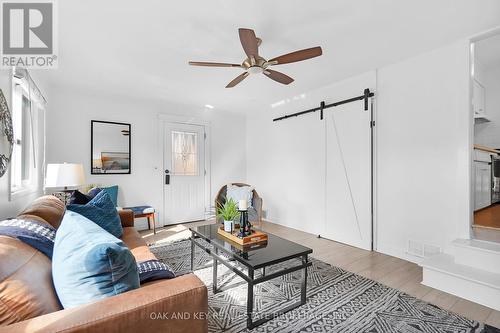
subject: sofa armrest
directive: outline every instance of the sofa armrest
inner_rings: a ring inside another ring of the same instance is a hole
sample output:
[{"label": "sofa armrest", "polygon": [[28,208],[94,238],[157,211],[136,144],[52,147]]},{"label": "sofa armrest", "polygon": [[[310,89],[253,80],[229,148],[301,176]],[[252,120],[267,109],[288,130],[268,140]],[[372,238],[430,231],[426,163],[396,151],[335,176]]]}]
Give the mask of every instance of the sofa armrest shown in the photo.
[{"label": "sofa armrest", "polygon": [[168,280],[159,280],[134,290],[89,304],[62,310],[30,319],[8,326],[0,328],[0,332],[118,332],[207,332],[208,328],[207,315],[208,307],[207,288],[193,273]]},{"label": "sofa armrest", "polygon": [[121,221],[122,227],[133,227],[134,225],[134,214],[132,210],[128,209],[123,209],[118,211]]}]

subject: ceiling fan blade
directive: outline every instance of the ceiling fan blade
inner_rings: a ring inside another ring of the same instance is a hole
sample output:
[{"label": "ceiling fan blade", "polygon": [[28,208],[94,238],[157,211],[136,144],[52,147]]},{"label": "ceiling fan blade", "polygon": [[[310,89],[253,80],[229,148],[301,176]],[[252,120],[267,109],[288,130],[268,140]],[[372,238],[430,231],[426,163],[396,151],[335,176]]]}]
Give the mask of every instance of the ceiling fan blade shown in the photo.
[{"label": "ceiling fan blade", "polygon": [[267,69],[262,73],[273,80],[283,84],[287,85],[293,82],[295,80],[294,79],[280,72],[268,69]]},{"label": "ceiling fan blade", "polygon": [[246,54],[249,58],[258,56],[258,42],[255,33],[252,29],[239,28],[239,35],[242,46]]},{"label": "ceiling fan blade", "polygon": [[248,72],[245,72],[243,73],[231,81],[226,87],[227,88],[231,88],[235,86],[245,79],[249,74]]},{"label": "ceiling fan blade", "polygon": [[189,65],[195,66],[199,66],[218,67],[243,67],[239,64],[224,63],[210,62],[203,62],[189,61]]},{"label": "ceiling fan blade", "polygon": [[301,50],[290,53],[274,58],[267,61],[272,65],[276,65],[296,62],[308,59],[322,55],[322,51],[321,47],[315,47]]}]

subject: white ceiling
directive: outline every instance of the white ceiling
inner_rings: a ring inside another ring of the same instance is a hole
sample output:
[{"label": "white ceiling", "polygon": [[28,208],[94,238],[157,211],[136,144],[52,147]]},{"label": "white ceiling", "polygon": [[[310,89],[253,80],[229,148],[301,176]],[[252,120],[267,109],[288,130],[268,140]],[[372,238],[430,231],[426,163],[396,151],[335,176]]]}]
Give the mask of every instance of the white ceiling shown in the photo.
[{"label": "white ceiling", "polygon": [[[199,105],[212,104],[215,108],[233,111],[243,111],[262,107],[345,78],[401,60],[484,30],[500,25],[500,1],[496,0],[325,0],[311,1],[289,0],[257,1],[223,0],[198,1],[122,0],[66,0],[58,1],[59,21],[59,69],[51,71],[48,75],[54,86],[69,89],[84,89],[114,95],[133,95],[138,98],[173,101],[177,103]],[[303,48],[322,46],[323,56],[297,63],[273,67],[293,77],[296,81],[289,86],[283,86],[263,76],[251,76],[234,88],[226,90],[225,85],[242,72],[237,68],[209,68],[188,66],[188,60],[230,62],[240,63],[245,57],[238,38],[238,27],[252,28],[263,41],[259,52],[267,59]]]},{"label": "white ceiling", "polygon": [[500,66],[500,34],[476,42],[475,49],[475,57],[481,64],[487,68],[495,67]]}]

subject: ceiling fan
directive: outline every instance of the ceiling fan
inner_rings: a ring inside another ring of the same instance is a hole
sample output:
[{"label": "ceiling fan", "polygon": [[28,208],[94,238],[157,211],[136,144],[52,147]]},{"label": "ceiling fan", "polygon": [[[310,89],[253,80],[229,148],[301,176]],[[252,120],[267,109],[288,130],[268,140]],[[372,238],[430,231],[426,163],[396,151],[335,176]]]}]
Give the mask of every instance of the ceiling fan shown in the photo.
[{"label": "ceiling fan", "polygon": [[237,67],[246,70],[230,82],[225,88],[232,88],[238,84],[251,74],[263,74],[275,81],[287,85],[293,83],[294,79],[280,72],[269,69],[270,65],[271,66],[296,62],[312,58],[322,55],[322,51],[321,47],[316,47],[300,50],[267,60],[260,56],[258,52],[258,48],[263,40],[256,37],[255,32],[251,29],[239,28],[239,35],[242,46],[247,56],[242,64],[223,63],[211,62],[201,62],[189,61],[189,64],[195,66],[222,67]]}]

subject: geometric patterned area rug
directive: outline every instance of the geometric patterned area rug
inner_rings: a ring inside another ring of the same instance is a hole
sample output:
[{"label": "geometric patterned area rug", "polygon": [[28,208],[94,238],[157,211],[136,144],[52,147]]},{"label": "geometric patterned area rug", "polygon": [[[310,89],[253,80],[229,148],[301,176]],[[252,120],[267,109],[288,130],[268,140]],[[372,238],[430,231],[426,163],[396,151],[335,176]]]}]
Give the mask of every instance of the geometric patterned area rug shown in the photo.
[{"label": "geometric patterned area rug", "polygon": [[[218,265],[218,287],[223,289],[214,295],[212,289],[212,260],[209,254],[195,246],[195,274],[207,285],[209,311],[208,318],[209,332],[293,332],[392,333],[500,333],[500,330],[450,312],[367,278],[344,270],[311,257],[312,266],[308,269],[307,304],[275,318],[249,331],[246,327],[246,308],[247,284],[223,265]],[[267,313],[273,313],[300,298],[301,272],[296,272],[254,286],[255,293],[254,318],[257,319]],[[183,240],[175,243],[151,247],[152,252],[162,261],[168,265],[179,275],[190,273],[190,240]],[[287,266],[287,262],[277,265],[274,269]],[[273,268],[268,268],[267,272],[272,272]]]}]

